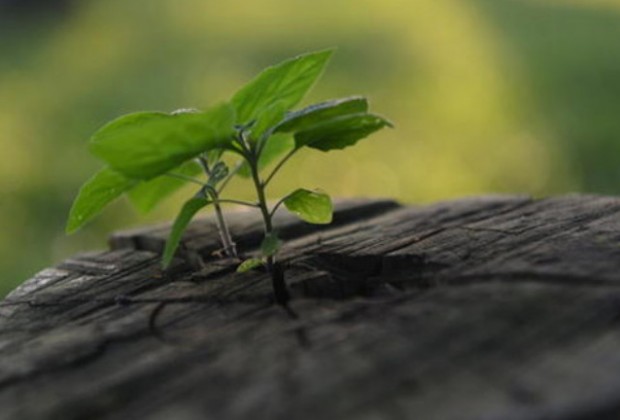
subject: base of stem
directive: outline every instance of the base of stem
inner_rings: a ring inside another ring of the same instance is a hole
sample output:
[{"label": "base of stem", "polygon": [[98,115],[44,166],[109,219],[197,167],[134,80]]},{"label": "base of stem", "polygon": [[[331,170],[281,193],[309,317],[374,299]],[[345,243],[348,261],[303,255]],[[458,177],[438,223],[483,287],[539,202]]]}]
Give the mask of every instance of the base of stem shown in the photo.
[{"label": "base of stem", "polygon": [[279,262],[275,262],[268,265],[269,272],[271,273],[274,296],[276,303],[283,306],[287,306],[290,299],[290,295],[284,278],[284,271],[282,266]]}]

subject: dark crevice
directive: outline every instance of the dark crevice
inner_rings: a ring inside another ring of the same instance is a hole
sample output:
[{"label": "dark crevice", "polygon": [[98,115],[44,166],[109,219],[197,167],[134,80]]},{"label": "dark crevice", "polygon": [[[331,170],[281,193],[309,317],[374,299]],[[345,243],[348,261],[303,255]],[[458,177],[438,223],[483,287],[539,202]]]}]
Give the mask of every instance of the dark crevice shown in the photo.
[{"label": "dark crevice", "polygon": [[[339,300],[348,299],[356,297],[380,297],[394,295],[406,289],[413,288],[423,290],[435,285],[431,275],[446,268],[446,265],[430,261],[421,256],[398,256],[394,258],[371,255],[357,256],[325,253],[306,257],[302,263],[298,261],[291,266],[291,274],[292,280],[288,282],[294,298],[332,299]],[[297,267],[303,267],[300,271]]]},{"label": "dark crevice", "polygon": [[[306,258],[302,262],[298,261],[291,266],[293,280],[288,283],[294,297],[340,299],[344,299],[356,296],[372,296],[380,283],[377,279],[382,270],[382,258],[377,256],[360,257],[347,255],[329,254],[319,254]],[[296,270],[295,265],[303,267],[302,271]]]}]

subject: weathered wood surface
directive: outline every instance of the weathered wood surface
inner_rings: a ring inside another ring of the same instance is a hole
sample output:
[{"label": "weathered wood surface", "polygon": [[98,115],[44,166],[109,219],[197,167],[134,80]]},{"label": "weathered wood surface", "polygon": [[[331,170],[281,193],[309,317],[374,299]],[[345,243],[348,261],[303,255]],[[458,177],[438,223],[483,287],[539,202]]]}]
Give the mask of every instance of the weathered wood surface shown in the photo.
[{"label": "weathered wood surface", "polygon": [[[185,237],[185,252],[167,273],[160,270],[157,256],[167,232],[165,227],[123,233],[113,236],[110,251],[82,255],[37,274],[0,303],[0,419],[298,419],[620,419],[620,199],[595,196],[570,196],[536,201],[521,197],[493,197],[461,200],[426,206],[401,207],[390,201],[355,201],[342,205],[332,226],[317,228],[280,214],[277,223],[288,240],[283,254],[297,320],[271,302],[269,277],[259,272],[236,274],[234,264],[209,256],[219,247],[211,220],[196,222]],[[231,228],[242,250],[255,250],[260,240],[260,225],[254,213],[235,213]],[[205,257],[205,267],[195,270],[196,260],[196,253]]]}]

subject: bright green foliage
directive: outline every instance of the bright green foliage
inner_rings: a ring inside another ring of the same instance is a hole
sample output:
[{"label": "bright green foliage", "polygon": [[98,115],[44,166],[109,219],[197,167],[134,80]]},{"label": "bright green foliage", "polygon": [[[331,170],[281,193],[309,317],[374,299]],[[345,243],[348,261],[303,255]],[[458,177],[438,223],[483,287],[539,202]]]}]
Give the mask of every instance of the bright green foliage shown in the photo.
[{"label": "bright green foliage", "polygon": [[273,233],[266,234],[261,244],[261,253],[267,257],[275,255],[278,252],[282,245],[282,242],[275,233],[271,232]]},{"label": "bright green foliage", "polygon": [[[240,273],[264,264],[270,270],[283,243],[271,228],[273,215],[280,204],[306,222],[324,225],[332,221],[333,208],[330,196],[319,190],[298,189],[287,196],[271,209],[267,206],[265,190],[272,178],[289,158],[304,147],[326,151],[348,147],[377,130],[391,125],[386,119],[368,112],[368,102],[364,97],[356,96],[322,102],[297,110],[292,110],[301,100],[321,74],[332,54],[332,49],[298,56],[266,69],[235,94],[230,102],[205,110],[182,110],[171,113],[145,112],[123,116],[104,126],[91,139],[90,150],[108,166],[92,178],[81,189],[70,213],[67,232],[75,231],[121,194],[127,192],[133,204],[142,211],[149,211],[162,199],[190,181],[200,184],[198,192],[186,202],[175,220],[163,254],[164,267],[170,264],[186,227],[197,212],[212,203],[217,215],[216,220],[226,255],[236,256],[235,247],[221,212],[221,203],[234,202],[260,208],[265,226],[265,236],[261,246],[262,258],[250,258],[237,267]],[[252,203],[220,198],[220,194],[229,179],[236,174],[251,178],[256,189],[258,202]],[[222,159],[226,155],[238,155],[241,159],[231,171]],[[277,159],[281,159],[264,179],[259,173]],[[195,178],[202,169],[205,173],[206,181]]]},{"label": "bright green foliage", "polygon": [[305,189],[298,189],[286,197],[284,201],[285,207],[304,221],[315,224],[326,224],[331,223],[333,210],[331,199],[327,194],[319,190],[312,191]]},{"label": "bright green foliage", "polygon": [[170,263],[178,246],[183,233],[193,217],[199,210],[212,203],[211,201],[203,197],[193,197],[185,203],[174,222],[168,239],[165,248],[162,259],[164,267],[167,267]]},{"label": "bright green foliage", "polygon": [[133,205],[142,213],[147,213],[151,210],[164,199],[185,185],[187,181],[173,175],[179,175],[189,177],[193,177],[197,175],[201,172],[201,167],[196,161],[188,161],[177,168],[172,170],[170,174],[166,174],[147,181],[142,182],[132,189],[128,191],[128,195]]},{"label": "bright green foliage", "polygon": [[252,122],[263,111],[277,102],[281,102],[286,109],[294,107],[304,96],[321,74],[334,50],[326,50],[298,56],[266,69],[253,80],[236,93],[231,102],[235,108],[237,115],[237,123],[242,125]]},{"label": "bright green foliage", "polygon": [[287,108],[284,101],[278,101],[267,108],[260,113],[259,114],[251,130],[251,135],[250,139],[253,141],[260,141],[265,136],[271,134],[270,130],[276,126],[284,118]]},{"label": "bright green foliage", "polygon": [[108,168],[104,168],[87,181],[80,190],[71,208],[66,228],[66,233],[71,233],[77,230],[99,213],[105,206],[136,185],[138,181],[129,179],[115,171]]},{"label": "bright green foliage", "polygon": [[200,113],[191,112],[171,114],[159,113],[145,113],[131,114],[120,118],[103,127],[92,137],[90,147],[92,153],[105,161],[112,168],[130,178],[149,179],[168,172],[187,160],[192,159],[207,150],[226,147],[234,135],[233,125],[235,118],[231,105],[225,104]]}]

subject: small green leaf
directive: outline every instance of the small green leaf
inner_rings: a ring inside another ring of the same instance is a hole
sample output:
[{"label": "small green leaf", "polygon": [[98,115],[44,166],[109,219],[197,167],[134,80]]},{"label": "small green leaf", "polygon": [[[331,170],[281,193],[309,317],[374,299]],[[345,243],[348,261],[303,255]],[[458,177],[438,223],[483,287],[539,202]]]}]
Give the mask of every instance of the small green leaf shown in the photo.
[{"label": "small green leaf", "polygon": [[[295,142],[292,136],[288,134],[274,134],[268,138],[260,156],[258,166],[259,171],[266,167],[281,155],[292,150],[295,146]],[[244,178],[250,177],[251,173],[248,165],[245,161],[237,173]]]},{"label": "small green leaf", "polygon": [[66,233],[73,233],[101,212],[105,206],[127,191],[134,187],[139,181],[129,179],[109,168],[104,168],[97,173],[87,181],[81,188],[71,208],[66,228]]},{"label": "small green leaf", "polygon": [[306,146],[323,151],[328,151],[334,149],[342,149],[355,144],[361,139],[387,126],[391,126],[391,123],[385,119],[377,115],[361,113],[362,114],[353,114],[335,118],[314,126],[306,131],[300,131],[295,134],[296,147]]},{"label": "small green leaf", "polygon": [[264,265],[264,261],[262,259],[256,258],[251,258],[244,261],[238,266],[236,271],[239,273],[243,273],[251,270],[257,267]]},{"label": "small green leaf", "polygon": [[368,103],[365,97],[358,96],[332,100],[312,105],[297,111],[287,114],[282,123],[278,125],[274,131],[279,132],[288,132],[303,131],[331,119],[345,115],[363,113],[367,112],[368,108]]},{"label": "small green leaf", "polygon": [[255,123],[251,130],[251,139],[258,142],[265,134],[270,135],[269,131],[282,121],[287,109],[283,101],[278,101],[264,110],[259,114]]},{"label": "small green leaf", "polygon": [[282,100],[284,108],[289,109],[293,107],[299,102],[321,74],[334,50],[324,50],[294,57],[264,70],[254,79],[235,94],[232,100],[237,116],[237,124],[244,125],[257,118],[259,112]]},{"label": "small green leaf", "polygon": [[276,254],[282,246],[282,242],[275,233],[271,233],[266,235],[263,240],[261,244],[261,252],[263,256],[268,257]]},{"label": "small green leaf", "polygon": [[224,104],[204,112],[184,112],[172,114],[160,113],[140,113],[127,115],[113,121],[102,128],[92,137],[90,147],[92,153],[107,162],[111,167],[129,178],[150,179],[168,172],[182,163],[208,150],[226,147],[230,142],[234,133],[234,110],[230,104]]},{"label": "small green leaf", "polygon": [[[133,205],[142,213],[147,213],[151,210],[164,199],[188,183],[188,181],[165,174],[150,180],[142,182],[127,193]],[[189,161],[170,171],[171,174],[175,174],[192,177],[200,173],[201,169],[200,165],[194,161]]]},{"label": "small green leaf", "polygon": [[331,198],[325,193],[319,190],[312,191],[305,189],[298,189],[287,196],[283,202],[287,209],[298,216],[301,219],[307,222],[315,224],[329,224],[332,220],[333,208]]},{"label": "small green leaf", "polygon": [[192,198],[185,203],[173,224],[170,234],[168,238],[162,258],[162,263],[164,267],[167,267],[170,263],[180,242],[183,233],[193,217],[198,211],[211,203],[211,201],[203,197],[197,196]]}]

